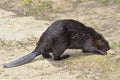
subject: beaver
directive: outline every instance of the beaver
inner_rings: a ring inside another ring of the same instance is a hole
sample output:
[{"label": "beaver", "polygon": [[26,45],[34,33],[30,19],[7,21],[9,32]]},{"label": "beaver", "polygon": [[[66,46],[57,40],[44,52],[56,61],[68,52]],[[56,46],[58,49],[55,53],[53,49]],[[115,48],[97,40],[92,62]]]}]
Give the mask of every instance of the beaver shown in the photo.
[{"label": "beaver", "polygon": [[80,49],[84,52],[96,52],[102,55],[106,55],[108,50],[110,49],[110,47],[108,41],[100,34],[93,29],[93,28],[86,26],[82,23],[78,21],[70,19],[66,19],[62,20],[58,20],[53,23],[50,27],[49,26],[45,32],[44,31],[40,38],[35,49],[31,53],[24,56],[20,58],[5,65],[3,66],[6,68],[15,67],[26,63],[31,61],[32,60],[37,56],[41,54],[45,58],[49,58],[52,56],[48,53],[53,53],[54,59],[55,60],[61,60],[66,58],[70,56],[68,55],[62,55],[66,49]]}]

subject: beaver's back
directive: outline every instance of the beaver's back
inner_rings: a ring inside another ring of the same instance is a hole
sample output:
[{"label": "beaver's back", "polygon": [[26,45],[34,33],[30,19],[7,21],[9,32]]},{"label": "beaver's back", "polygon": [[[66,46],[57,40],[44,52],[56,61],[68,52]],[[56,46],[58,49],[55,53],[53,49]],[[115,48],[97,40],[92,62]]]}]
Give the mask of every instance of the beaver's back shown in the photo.
[{"label": "beaver's back", "polygon": [[41,38],[43,39],[44,37],[46,41],[46,38],[51,40],[54,39],[55,39],[63,35],[66,35],[70,37],[72,41],[72,38],[74,40],[79,39],[80,40],[84,40],[85,36],[87,39],[88,35],[90,37],[96,33],[95,30],[89,27],[87,27],[83,24],[82,23],[75,20],[70,19],[66,19],[64,20],[60,20],[56,21],[49,27],[48,28],[42,35]]}]

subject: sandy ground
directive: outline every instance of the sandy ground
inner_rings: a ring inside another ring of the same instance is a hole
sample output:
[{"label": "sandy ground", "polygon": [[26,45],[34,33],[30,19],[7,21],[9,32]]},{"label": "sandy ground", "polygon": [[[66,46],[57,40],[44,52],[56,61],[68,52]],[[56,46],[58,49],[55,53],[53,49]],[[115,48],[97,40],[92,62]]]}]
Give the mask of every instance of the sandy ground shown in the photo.
[{"label": "sandy ground", "polygon": [[[24,65],[19,67],[8,69],[3,68],[3,64],[8,62],[14,59],[19,58],[19,57],[28,53],[34,49],[35,48],[36,38],[36,37],[39,38],[41,34],[48,26],[50,22],[46,21],[38,20],[36,20],[32,17],[17,17],[16,18],[15,13],[10,12],[0,9],[0,18],[1,18],[0,22],[1,28],[0,27],[1,35],[0,33],[1,43],[1,48],[3,44],[5,46],[0,50],[1,54],[0,63],[1,67],[0,68],[0,78],[4,80],[5,79],[11,80],[26,79],[24,80],[29,79],[30,80],[37,79],[35,80],[42,79],[44,80],[51,79],[71,79],[75,77],[74,73],[73,76],[70,72],[64,71],[65,66],[63,61],[58,64],[60,62],[54,62],[53,60],[49,60],[43,59],[41,56],[40,58],[38,57],[35,61],[34,59],[33,63],[29,63],[29,65]],[[22,46],[22,43],[24,43],[28,45],[29,46],[24,47],[23,48],[24,44]],[[58,66],[60,65],[61,63],[63,67]],[[29,39],[32,38],[33,38],[33,40]],[[21,41],[21,44],[18,42]]]},{"label": "sandy ground", "polygon": [[39,39],[40,36],[45,30],[53,21],[49,21],[37,20],[33,17],[32,16],[24,17],[20,17],[16,16],[16,14],[10,11],[5,11],[7,10],[0,9],[0,61],[0,80],[119,80],[120,76],[120,47],[119,43],[120,41],[120,35],[118,35],[120,32],[120,25],[119,20],[120,22],[120,16],[118,8],[116,5],[107,7],[101,7],[95,3],[93,2],[89,2],[91,3],[83,3],[76,8],[76,10],[71,13],[71,12],[65,13],[67,14],[61,13],[55,15],[59,18],[58,19],[68,18],[72,18],[80,21],[85,23],[86,25],[93,26],[98,32],[102,33],[109,42],[112,47],[107,56],[103,56],[90,53],[84,54],[79,50],[67,50],[66,49],[65,54],[69,54],[72,56],[71,57],[65,60],[59,61],[53,61],[53,59],[44,59],[42,56],[36,57],[36,59],[29,63],[18,67],[12,68],[3,68],[3,65],[24,55],[29,53],[35,48],[36,44]]}]

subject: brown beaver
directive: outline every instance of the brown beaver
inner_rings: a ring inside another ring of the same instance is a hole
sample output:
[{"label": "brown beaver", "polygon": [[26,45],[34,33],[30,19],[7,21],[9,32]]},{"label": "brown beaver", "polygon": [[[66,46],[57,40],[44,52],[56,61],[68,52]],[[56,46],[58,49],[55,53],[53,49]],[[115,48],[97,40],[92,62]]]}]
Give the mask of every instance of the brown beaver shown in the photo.
[{"label": "brown beaver", "polygon": [[60,60],[68,57],[69,55],[60,56],[64,53],[64,51],[67,49],[82,49],[83,52],[96,52],[102,55],[108,54],[107,53],[107,52],[110,48],[108,43],[102,35],[96,32],[93,28],[85,26],[85,25],[77,21],[70,19],[68,19],[64,20],[60,20],[56,21],[44,32],[40,38],[39,42],[38,42],[36,47],[33,52],[23,57],[9,63],[3,66],[7,68],[12,67],[18,66],[26,63],[31,61],[32,60],[37,56],[41,54],[45,58],[49,58],[51,57],[49,53],[52,52],[54,56],[54,60]]}]

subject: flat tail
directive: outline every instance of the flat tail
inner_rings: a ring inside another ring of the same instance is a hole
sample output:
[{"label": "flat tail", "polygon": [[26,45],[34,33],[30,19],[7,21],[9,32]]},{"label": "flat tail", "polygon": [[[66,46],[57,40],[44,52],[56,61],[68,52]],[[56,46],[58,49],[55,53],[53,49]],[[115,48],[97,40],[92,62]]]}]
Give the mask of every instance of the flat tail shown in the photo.
[{"label": "flat tail", "polygon": [[4,65],[4,68],[8,68],[15,67],[22,65],[29,62],[33,60],[37,55],[36,53],[32,53],[28,54],[16,60]]}]

